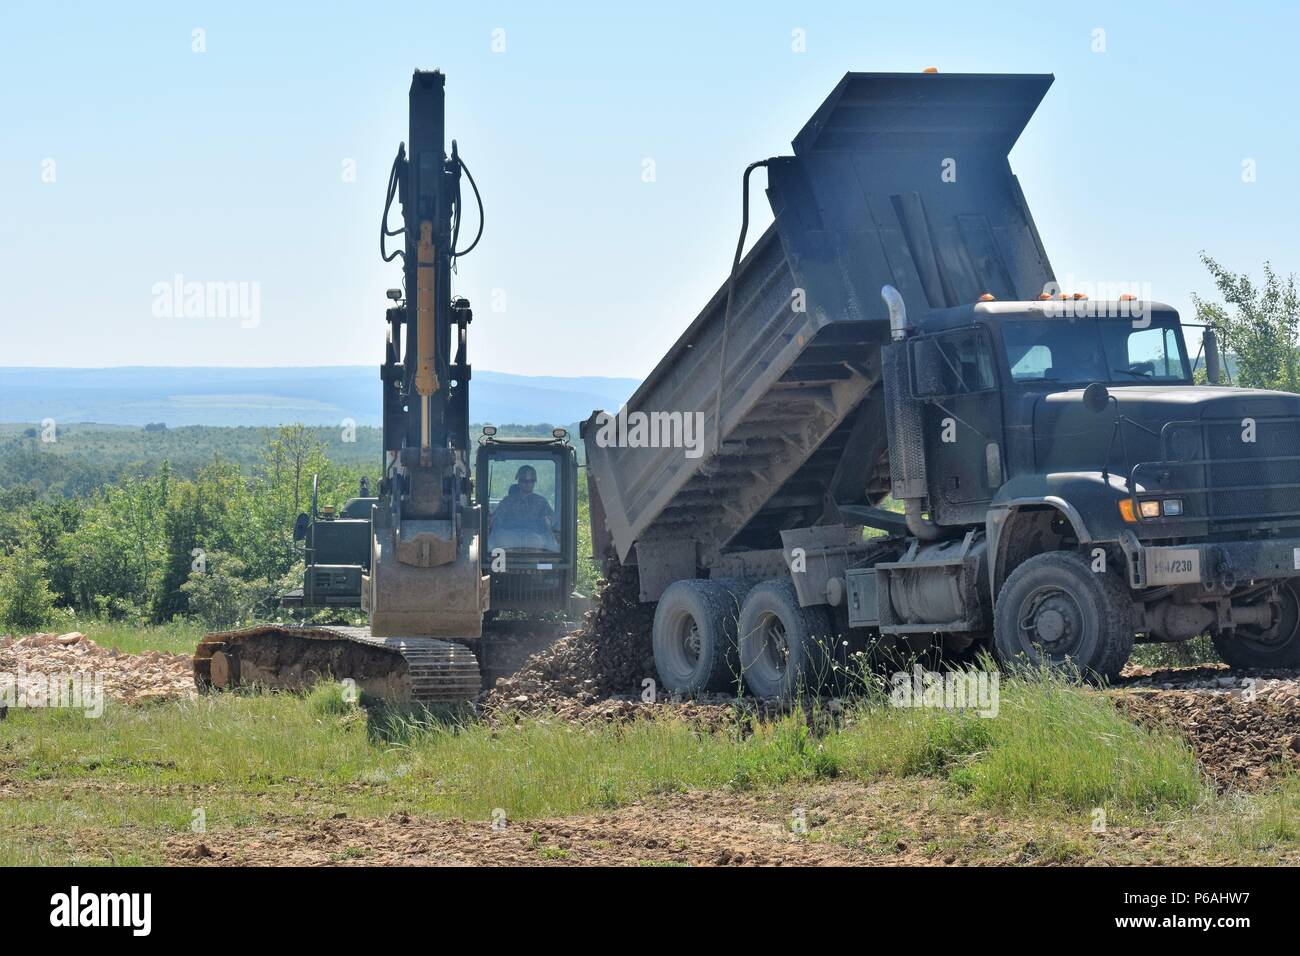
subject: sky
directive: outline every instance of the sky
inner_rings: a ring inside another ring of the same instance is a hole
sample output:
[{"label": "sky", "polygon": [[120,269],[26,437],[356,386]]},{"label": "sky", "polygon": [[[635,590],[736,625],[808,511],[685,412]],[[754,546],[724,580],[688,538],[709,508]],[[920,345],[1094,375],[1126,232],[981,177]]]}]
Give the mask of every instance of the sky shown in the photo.
[{"label": "sky", "polygon": [[[455,291],[475,303],[470,358],[477,367],[520,374],[645,376],[726,277],[739,228],[739,175],[749,161],[780,153],[846,71],[1053,72],[1057,80],[1010,157],[1059,280],[1144,284],[1191,319],[1191,293],[1213,296],[1200,250],[1237,271],[1300,270],[1296,53],[1300,5],[1160,3],[570,3],[33,3],[0,0],[0,366],[253,365],[377,364],[382,360],[384,289],[400,284],[398,266],[380,261],[377,234],[388,170],[405,128],[411,69],[440,67],[447,75],[448,130],[483,191],[487,227],[480,247],[461,260]],[[236,283],[226,316],[188,317],[165,298],[178,275],[185,282]],[[751,239],[771,220],[758,190]]]}]

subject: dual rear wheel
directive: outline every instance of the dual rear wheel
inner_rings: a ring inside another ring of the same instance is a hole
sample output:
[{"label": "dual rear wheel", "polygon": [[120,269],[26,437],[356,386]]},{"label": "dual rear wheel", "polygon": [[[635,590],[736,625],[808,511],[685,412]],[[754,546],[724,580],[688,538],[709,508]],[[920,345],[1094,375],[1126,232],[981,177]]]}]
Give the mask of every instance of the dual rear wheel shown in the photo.
[{"label": "dual rear wheel", "polygon": [[671,693],[691,695],[709,692],[738,691],[741,680],[752,695],[763,698],[788,697],[820,685],[828,672],[833,629],[829,615],[823,607],[800,608],[793,584],[782,580],[765,581],[751,587],[737,579],[677,581],[664,591],[656,609],[653,632],[654,659],[662,686]]}]

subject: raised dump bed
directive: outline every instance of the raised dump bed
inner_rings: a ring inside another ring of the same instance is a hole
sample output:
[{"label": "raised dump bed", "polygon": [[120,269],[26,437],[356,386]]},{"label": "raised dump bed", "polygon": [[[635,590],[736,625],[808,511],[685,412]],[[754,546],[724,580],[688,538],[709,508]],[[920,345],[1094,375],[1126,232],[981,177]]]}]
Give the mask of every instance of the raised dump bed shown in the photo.
[{"label": "raised dump bed", "polygon": [[[780,531],[813,525],[822,517],[832,485],[855,486],[860,496],[881,472],[886,430],[880,402],[867,400],[880,381],[880,349],[890,335],[880,287],[893,284],[916,313],[973,302],[986,292],[1000,298],[1033,299],[1053,276],[1007,156],[1051,82],[1051,76],[884,74],[848,73],[793,141],[794,155],[768,161],[768,195],[775,219],[740,263],[728,321],[726,281],[618,414],[633,428],[640,412],[652,427],[641,434],[606,424],[607,413],[597,413],[583,426],[592,495],[594,542],[599,554],[611,542],[621,560],[641,566],[642,600],[655,600],[667,585],[711,566],[725,550],[780,548]],[[646,438],[660,447],[632,447]],[[666,434],[686,422],[696,427]]]}]

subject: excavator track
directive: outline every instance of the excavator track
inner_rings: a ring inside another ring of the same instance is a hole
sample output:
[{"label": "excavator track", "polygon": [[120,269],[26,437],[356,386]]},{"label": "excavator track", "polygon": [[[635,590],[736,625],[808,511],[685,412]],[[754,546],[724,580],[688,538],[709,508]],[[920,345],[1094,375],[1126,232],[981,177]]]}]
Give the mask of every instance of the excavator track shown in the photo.
[{"label": "excavator track", "polygon": [[262,625],[207,635],[196,649],[193,664],[196,686],[203,692],[246,686],[304,690],[320,679],[353,680],[362,694],[392,704],[448,705],[466,702],[478,696],[483,685],[478,660],[470,647],[454,641],[425,637],[378,637],[364,627],[289,627],[278,625]]}]

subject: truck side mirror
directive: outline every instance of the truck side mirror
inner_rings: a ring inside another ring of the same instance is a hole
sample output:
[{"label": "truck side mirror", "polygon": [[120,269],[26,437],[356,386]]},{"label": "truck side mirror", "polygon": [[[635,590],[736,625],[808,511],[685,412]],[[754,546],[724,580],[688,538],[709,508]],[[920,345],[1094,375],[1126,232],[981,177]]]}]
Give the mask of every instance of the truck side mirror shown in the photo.
[{"label": "truck side mirror", "polygon": [[1203,349],[1205,358],[1207,381],[1211,384],[1222,384],[1222,367],[1218,341],[1215,331],[1211,328],[1205,328],[1203,335]]},{"label": "truck side mirror", "polygon": [[1106,409],[1110,396],[1106,386],[1099,382],[1094,382],[1086,387],[1083,394],[1083,404],[1089,410],[1095,413],[1100,413]]},{"label": "truck side mirror", "polygon": [[309,523],[309,519],[308,515],[304,513],[300,513],[296,518],[293,530],[293,541],[299,541],[304,540],[306,536]]}]

